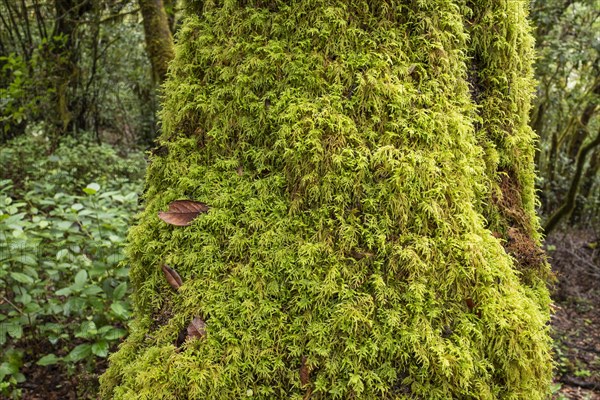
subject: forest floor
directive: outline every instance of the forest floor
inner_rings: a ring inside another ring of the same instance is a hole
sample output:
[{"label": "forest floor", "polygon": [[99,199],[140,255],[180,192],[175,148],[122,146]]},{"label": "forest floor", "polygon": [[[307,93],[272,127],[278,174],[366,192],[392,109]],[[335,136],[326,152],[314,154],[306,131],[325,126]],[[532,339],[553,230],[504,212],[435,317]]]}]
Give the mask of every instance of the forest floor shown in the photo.
[{"label": "forest floor", "polygon": [[[558,282],[552,287],[555,311],[552,317],[552,335],[555,341],[555,352],[556,374],[553,390],[553,400],[600,400],[600,237],[589,232],[571,232],[556,234],[547,239],[546,246]],[[30,362],[30,370],[23,371],[27,377],[27,381],[21,385],[23,399],[29,400],[78,399],[94,399],[98,377],[106,367],[106,359],[95,365],[95,372],[86,372],[84,366],[79,366],[78,371],[71,371],[70,379],[64,367],[42,368]]]},{"label": "forest floor", "polygon": [[555,308],[552,318],[552,335],[555,341],[555,358],[556,368],[553,400],[600,400],[600,236],[591,232],[571,231],[550,236],[545,243],[553,270],[558,280],[552,289]]}]

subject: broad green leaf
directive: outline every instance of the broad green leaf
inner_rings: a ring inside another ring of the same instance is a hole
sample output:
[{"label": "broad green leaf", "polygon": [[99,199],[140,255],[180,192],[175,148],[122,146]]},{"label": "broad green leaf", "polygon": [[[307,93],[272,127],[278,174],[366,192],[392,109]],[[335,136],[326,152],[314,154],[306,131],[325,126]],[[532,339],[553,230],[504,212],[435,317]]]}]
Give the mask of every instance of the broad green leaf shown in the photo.
[{"label": "broad green leaf", "polygon": [[[33,302],[33,301],[26,304],[25,305],[23,310],[25,313],[32,314],[36,313],[41,310],[42,307],[36,302]],[[30,314],[30,317],[34,317],[36,316],[31,316]]]},{"label": "broad green leaf", "polygon": [[30,294],[27,292],[25,291],[20,294],[21,295],[15,296],[15,300],[25,305],[29,304],[32,300],[32,298]]},{"label": "broad green leaf", "polygon": [[73,222],[71,221],[59,221],[54,224],[54,225],[58,230],[63,231],[68,231],[71,227],[73,224]]},{"label": "broad green leaf", "polygon": [[108,342],[104,340],[99,340],[101,341],[95,342],[92,346],[92,353],[99,357],[106,357],[108,353]]},{"label": "broad green leaf", "polygon": [[80,270],[76,275],[74,279],[75,284],[80,287],[82,287],[86,282],[88,278],[88,274],[86,270]]},{"label": "broad green leaf", "polygon": [[85,307],[86,305],[86,300],[78,297],[70,297],[66,303],[64,305],[63,310],[63,314],[68,316],[72,313],[78,313],[82,311]]},{"label": "broad green leaf", "polygon": [[17,383],[21,383],[25,382],[26,378],[23,373],[17,372],[14,376]]},{"label": "broad green leaf", "polygon": [[34,282],[33,278],[29,276],[19,272],[11,272],[10,274],[12,278],[18,282],[26,284],[30,284]]},{"label": "broad green leaf", "polygon": [[127,267],[122,267],[124,268],[119,268],[115,270],[115,277],[120,278],[125,278],[129,276],[129,268]]},{"label": "broad green leaf", "polygon": [[23,272],[32,277],[34,280],[39,279],[39,276],[36,270],[36,269],[31,266],[27,266],[27,265],[23,267]]},{"label": "broad green leaf", "polygon": [[59,260],[63,259],[65,256],[69,254],[69,250],[67,249],[60,249],[56,254],[56,259]]},{"label": "broad green leaf", "polygon": [[127,334],[127,330],[120,328],[116,328],[110,327],[110,330],[109,330],[103,335],[104,339],[112,341],[120,338],[125,336]]},{"label": "broad green leaf", "polygon": [[113,302],[110,307],[113,312],[119,317],[124,319],[128,318],[129,314],[128,310],[126,309],[122,303],[123,302]]},{"label": "broad green leaf", "polygon": [[0,366],[0,381],[2,381],[5,376],[14,374],[14,373],[18,372],[18,367],[15,365],[11,364],[7,362],[3,362]]},{"label": "broad green leaf", "polygon": [[77,346],[66,356],[65,360],[73,362],[76,362],[81,360],[91,355],[92,353],[91,345],[89,344],[82,344]]},{"label": "broad green leaf", "polygon": [[55,364],[61,360],[61,358],[56,356],[56,355],[51,353],[44,356],[37,361],[36,364],[42,366],[46,366]]},{"label": "broad green leaf", "polygon": [[96,183],[89,183],[83,190],[86,194],[91,195],[96,194],[100,189],[100,185]]},{"label": "broad green leaf", "polygon": [[72,292],[71,288],[69,287],[65,287],[65,288],[57,290],[55,293],[58,296],[67,296],[71,294]]},{"label": "broad green leaf", "polygon": [[82,338],[87,338],[85,339],[93,338],[98,332],[98,331],[94,322],[92,321],[84,321],[79,328],[75,333],[75,337]]},{"label": "broad green leaf", "polygon": [[24,254],[17,257],[16,260],[21,263],[27,265],[32,266],[36,266],[38,265],[37,260],[35,256],[31,254]]},{"label": "broad green leaf", "polygon": [[103,291],[99,286],[95,285],[91,285],[82,290],[82,294],[84,294],[88,296],[94,296],[98,294],[103,292]]},{"label": "broad green leaf", "polygon": [[[6,324],[6,330],[9,336],[10,336],[15,339],[19,339],[22,337],[23,333],[23,329],[22,325],[16,322]],[[0,328],[1,330],[1,325]]]},{"label": "broad green leaf", "polygon": [[119,300],[121,300],[125,295],[127,291],[127,282],[123,282],[120,284],[114,289],[113,294],[113,298]]},{"label": "broad green leaf", "polygon": [[25,238],[26,236],[27,235],[23,232],[22,227],[18,227],[18,229],[13,230],[12,234],[14,238]]}]

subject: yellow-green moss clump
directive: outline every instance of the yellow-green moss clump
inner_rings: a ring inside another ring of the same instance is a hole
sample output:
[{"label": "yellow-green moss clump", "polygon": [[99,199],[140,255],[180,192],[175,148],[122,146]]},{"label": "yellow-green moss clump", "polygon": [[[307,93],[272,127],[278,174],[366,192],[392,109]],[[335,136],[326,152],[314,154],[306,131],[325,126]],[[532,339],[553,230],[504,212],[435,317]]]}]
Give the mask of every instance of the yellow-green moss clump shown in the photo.
[{"label": "yellow-green moss clump", "polygon": [[[548,267],[539,251],[533,189],[533,134],[525,125],[533,84],[531,78],[532,45],[524,0],[455,1],[311,0],[218,0],[191,3],[176,45],[176,54],[165,89],[162,148],[152,159],[147,178],[146,209],[130,235],[129,259],[134,287],[135,319],[130,337],[113,356],[101,383],[104,398],[133,399],[543,399],[551,377],[549,321]],[[177,198],[206,202],[211,208],[188,227],[172,227],[156,216]],[[208,326],[205,339],[176,340],[195,315],[203,318]],[[176,292],[169,287],[160,269],[164,261],[182,274],[184,285]]]}]

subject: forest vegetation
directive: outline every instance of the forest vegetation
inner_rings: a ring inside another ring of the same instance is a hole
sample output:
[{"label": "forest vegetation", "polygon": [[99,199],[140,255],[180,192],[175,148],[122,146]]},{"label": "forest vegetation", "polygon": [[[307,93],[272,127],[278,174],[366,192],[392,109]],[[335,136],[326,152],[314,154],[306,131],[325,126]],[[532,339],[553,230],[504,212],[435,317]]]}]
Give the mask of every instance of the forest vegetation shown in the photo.
[{"label": "forest vegetation", "polygon": [[595,0],[469,1],[394,1],[0,0],[0,399],[151,398],[518,398],[593,399],[600,397],[600,23],[600,11]]}]

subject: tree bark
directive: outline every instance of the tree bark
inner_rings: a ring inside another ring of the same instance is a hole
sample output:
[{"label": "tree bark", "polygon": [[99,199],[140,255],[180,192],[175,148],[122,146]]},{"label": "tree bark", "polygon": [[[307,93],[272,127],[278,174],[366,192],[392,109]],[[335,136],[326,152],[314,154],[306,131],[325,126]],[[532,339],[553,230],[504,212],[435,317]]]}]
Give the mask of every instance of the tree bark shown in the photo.
[{"label": "tree bark", "polygon": [[88,0],[55,0],[55,22],[48,48],[51,55],[47,60],[50,72],[50,86],[54,86],[55,90],[52,101],[55,105],[56,114],[53,116],[55,129],[54,140],[77,127],[73,125],[74,121],[74,115],[78,115],[77,105],[73,97],[73,93],[78,81],[78,50],[76,42],[77,29],[84,14],[92,9],[92,3]]},{"label": "tree bark", "polygon": [[[164,88],[162,149],[153,157],[147,174],[146,208],[130,235],[129,259],[134,290],[135,319],[131,335],[116,354],[101,381],[103,398],[280,399],[546,398],[552,374],[547,264],[540,252],[533,182],[534,135],[527,123],[532,93],[533,42],[526,17],[526,1],[428,1],[300,0],[290,1],[208,1],[201,8],[191,0]],[[188,204],[207,210],[194,216],[187,212],[181,227],[167,224],[163,218]],[[165,263],[180,276],[176,291],[163,272]]]},{"label": "tree bark", "polygon": [[579,186],[584,171],[588,153],[600,145],[600,133],[588,143],[584,144],[585,139],[589,137],[588,127],[591,120],[598,108],[600,92],[600,79],[597,79],[592,91],[590,100],[584,109],[581,116],[578,121],[569,149],[569,153],[575,162],[575,170],[569,186],[569,189],[563,202],[551,215],[545,225],[544,230],[547,235],[555,229],[563,218],[571,214],[575,208]]},{"label": "tree bark", "polygon": [[152,67],[153,75],[153,80],[159,84],[163,82],[167,74],[168,66],[174,55],[173,44],[173,39],[169,25],[169,21],[164,7],[163,0],[138,0],[143,18],[146,44],[148,56]]},{"label": "tree bark", "polygon": [[544,231],[546,235],[550,234],[558,225],[562,219],[570,214],[573,210],[576,204],[576,199],[580,183],[588,153],[600,145],[600,131],[595,138],[581,147],[576,158],[575,172],[571,181],[567,195],[561,206],[550,216],[544,227]]},{"label": "tree bark", "polygon": [[589,163],[582,177],[579,190],[575,200],[575,205],[569,219],[569,223],[572,227],[578,224],[586,224],[591,221],[595,221],[595,216],[600,215],[598,212],[598,208],[591,196],[594,192],[595,184],[600,171],[600,147],[596,147],[592,154],[591,154]]},{"label": "tree bark", "polygon": [[588,126],[590,121],[596,113],[600,97],[600,76],[591,88],[591,93],[588,95],[592,98],[586,105],[578,119],[574,118],[577,122],[568,147],[568,154],[573,161],[576,161],[577,154],[578,154],[582,145],[588,137]]},{"label": "tree bark", "polygon": [[163,0],[164,4],[164,8],[167,15],[167,18],[170,31],[173,36],[175,34],[176,22],[176,12],[177,0]]}]

